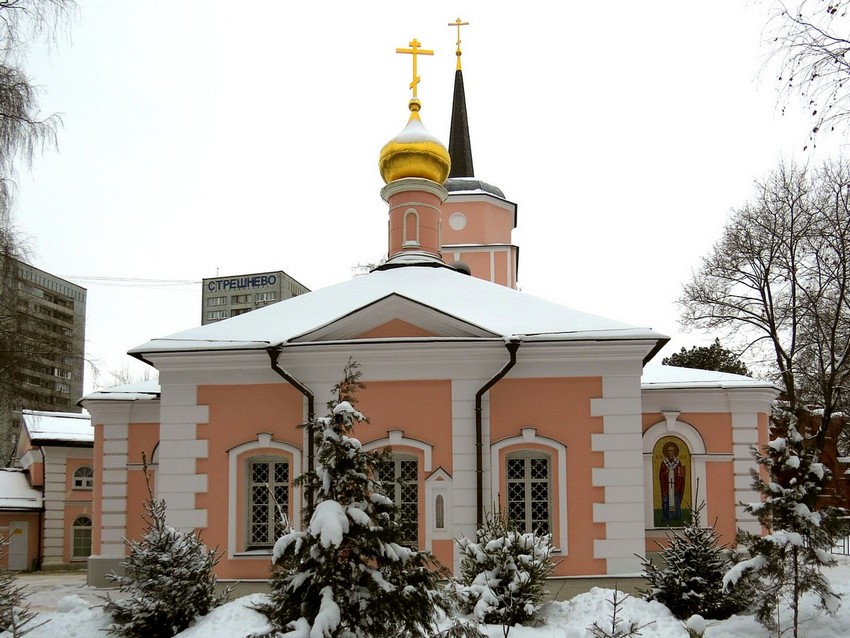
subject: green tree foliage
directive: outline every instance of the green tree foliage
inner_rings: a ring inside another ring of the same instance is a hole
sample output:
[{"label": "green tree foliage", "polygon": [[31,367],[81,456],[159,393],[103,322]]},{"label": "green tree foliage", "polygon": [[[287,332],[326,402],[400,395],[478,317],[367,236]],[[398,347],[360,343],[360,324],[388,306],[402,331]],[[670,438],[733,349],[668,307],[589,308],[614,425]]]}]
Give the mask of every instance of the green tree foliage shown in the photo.
[{"label": "green tree foliage", "polygon": [[701,520],[705,504],[701,503],[692,513],[690,522],[681,529],[667,531],[667,545],[658,544],[660,551],[654,562],[647,559],[643,560],[644,575],[649,587],[641,592],[645,599],[661,602],[679,619],[686,620],[695,614],[711,619],[724,619],[747,608],[751,602],[753,594],[752,587],[748,581],[742,581],[724,592],[723,577],[733,565],[726,546],[720,543],[719,536],[713,526],[703,527]]},{"label": "green tree foliage", "polygon": [[183,532],[168,525],[166,521],[166,501],[154,499],[148,480],[149,499],[145,502],[147,530],[139,541],[126,541],[130,553],[123,564],[125,575],[112,575],[111,579],[127,597],[115,600],[108,596],[105,610],[115,621],[108,629],[108,633],[128,638],[170,638],[189,627],[194,620],[227,601],[231,589],[225,589],[221,595],[216,593],[216,578],[213,570],[220,557],[216,550],[208,550],[195,531]]},{"label": "green tree foliage", "polygon": [[733,212],[721,236],[684,288],[680,300],[683,324],[708,331],[725,334],[731,347],[753,359],[761,358],[761,366],[781,384],[791,412],[798,415],[814,406],[821,417],[813,432],[815,448],[823,449],[832,414],[847,407],[845,388],[850,387],[850,268],[850,164],[838,160],[813,169],[783,164],[757,185],[754,199]]},{"label": "green tree foliage", "polygon": [[661,364],[681,367],[722,372],[750,376],[750,372],[745,365],[734,352],[723,347],[717,337],[711,346],[694,346],[687,350],[683,347],[680,351],[663,359]]},{"label": "green tree foliage", "polygon": [[[738,531],[738,545],[746,547],[749,557],[736,565],[724,576],[724,583],[730,588],[746,577],[756,585],[756,616],[760,623],[777,636],[790,629],[795,638],[799,635],[801,597],[808,591],[818,596],[822,609],[834,612],[839,601],[821,570],[835,562],[831,550],[839,536],[846,531],[840,517],[844,510],[825,506],[815,511],[815,501],[830,472],[817,459],[817,450],[805,445],[804,437],[798,433],[794,415],[786,412],[773,417],[782,433],[770,441],[763,451],[754,451],[754,457],[767,476],[753,469],[753,487],[762,497],[762,502],[746,505],[746,511],[755,516],[768,533],[764,535]],[[779,613],[784,606],[791,609],[791,626],[782,629]]]},{"label": "green tree foliage", "polygon": [[454,587],[462,602],[462,608],[481,622],[509,626],[526,623],[534,619],[544,599],[546,581],[553,569],[551,535],[521,532],[513,521],[498,510],[488,513],[482,526],[478,529],[476,542],[464,537],[458,540],[461,559],[461,579]]},{"label": "green tree foliage", "polygon": [[357,364],[349,361],[342,380],[334,389],[337,398],[330,402],[328,416],[307,423],[316,443],[316,468],[296,479],[296,484],[312,492],[315,498],[305,508],[305,526],[304,530],[288,529],[274,547],[270,602],[258,607],[277,632],[295,632],[291,636],[323,635],[327,638],[424,638],[435,632],[436,611],[449,609],[449,600],[441,591],[438,580],[447,574],[428,553],[403,546],[404,528],[397,509],[376,477],[376,469],[387,458],[385,453],[365,452],[352,433],[356,424],[366,424],[367,420],[356,408],[356,392],[364,387]]}]

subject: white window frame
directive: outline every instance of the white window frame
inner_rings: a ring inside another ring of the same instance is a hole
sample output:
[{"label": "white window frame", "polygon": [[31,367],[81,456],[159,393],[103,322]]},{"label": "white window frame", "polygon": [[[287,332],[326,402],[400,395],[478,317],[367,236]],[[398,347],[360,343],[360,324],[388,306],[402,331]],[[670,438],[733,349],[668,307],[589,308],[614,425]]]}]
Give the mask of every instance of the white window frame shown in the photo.
[{"label": "white window frame", "polygon": [[[553,483],[552,479],[553,469],[551,454],[535,449],[523,449],[510,452],[505,455],[506,477],[506,492],[505,496],[506,512],[510,514],[510,486],[514,483],[521,483],[525,493],[522,500],[525,509],[522,520],[513,521],[526,533],[542,531],[534,526],[531,512],[534,501],[530,498],[534,483],[546,483],[547,530],[542,530],[546,533],[551,533],[553,526]],[[509,477],[507,471],[509,461],[523,460],[524,470],[522,480],[514,480]],[[531,461],[546,461],[546,479],[536,479],[529,476]]]},{"label": "white window frame", "polygon": [[[247,519],[249,514],[246,509],[243,522],[237,515],[237,504],[244,496],[237,493],[239,472],[245,469],[239,467],[240,457],[243,463],[249,459],[268,454],[275,455],[271,450],[277,451],[280,456],[290,456],[290,479],[302,474],[302,451],[290,444],[274,440],[269,432],[260,432],[255,440],[241,444],[227,451],[229,483],[228,492],[228,533],[227,552],[228,558],[254,558],[258,555],[270,555],[270,549],[248,551],[244,547],[239,547],[239,531],[240,527],[247,532]],[[301,512],[300,501],[294,489],[290,486],[290,505],[292,512],[292,520],[295,524],[300,520]],[[247,546],[247,534],[243,542]]]},{"label": "white window frame", "polygon": [[[553,509],[550,513],[554,529],[554,512],[557,510],[558,536],[553,536],[553,544],[558,552],[564,555],[568,554],[568,535],[567,514],[568,510],[567,491],[567,471],[566,446],[560,442],[551,438],[537,435],[536,427],[526,427],[521,429],[521,435],[502,439],[491,445],[490,465],[491,473],[490,489],[494,500],[499,493],[502,475],[505,469],[500,463],[500,455],[505,448],[513,448],[505,456],[518,451],[523,447],[549,454],[553,459],[557,459],[557,476],[550,476],[550,484],[552,488],[551,505]],[[555,472],[554,466],[550,466],[550,471]]]},{"label": "white window frame", "polygon": [[[74,520],[71,527],[70,557],[72,561],[76,561],[87,560],[91,554],[92,544],[93,525],[91,517],[87,515],[81,515]],[[87,531],[88,539],[88,551],[84,554],[77,552],[78,546],[78,536]]]},{"label": "white window frame", "polygon": [[264,303],[275,302],[279,300],[279,296],[277,291],[267,291],[255,293],[254,298],[254,303]]},{"label": "white window frame", "polygon": [[88,466],[81,466],[75,470],[72,479],[72,488],[82,490],[92,490],[94,486],[94,472],[92,467]]},{"label": "white window frame", "polygon": [[[264,550],[270,550],[276,542],[279,517],[278,507],[283,506],[284,512],[288,514],[290,502],[292,498],[292,465],[286,456],[268,454],[261,454],[245,459],[245,486],[246,530],[245,543],[247,551]],[[253,489],[255,485],[252,474],[253,467],[259,464],[269,464],[269,483],[272,493],[267,504],[266,539],[262,542],[257,542],[253,540],[254,524],[254,510]],[[279,483],[274,480],[274,467],[278,464],[285,465],[287,478],[286,483]],[[273,496],[276,486],[285,485],[286,489],[286,503],[282,504],[276,502]]]},{"label": "white window frame", "polygon": [[[393,494],[386,493],[400,510],[412,504],[414,512],[411,518],[414,528],[413,533],[415,538],[404,538],[403,542],[412,546],[419,547],[422,540],[419,533],[419,521],[421,510],[421,504],[419,495],[420,487],[419,475],[420,475],[419,459],[416,455],[402,452],[392,452],[387,462],[393,465],[393,477],[379,476],[382,481],[389,480],[393,481],[392,485],[386,485],[385,489],[392,487]],[[412,481],[397,482],[396,478],[402,477],[402,463],[414,463],[416,478]],[[415,489],[415,502],[403,501],[404,485],[413,485]]]}]

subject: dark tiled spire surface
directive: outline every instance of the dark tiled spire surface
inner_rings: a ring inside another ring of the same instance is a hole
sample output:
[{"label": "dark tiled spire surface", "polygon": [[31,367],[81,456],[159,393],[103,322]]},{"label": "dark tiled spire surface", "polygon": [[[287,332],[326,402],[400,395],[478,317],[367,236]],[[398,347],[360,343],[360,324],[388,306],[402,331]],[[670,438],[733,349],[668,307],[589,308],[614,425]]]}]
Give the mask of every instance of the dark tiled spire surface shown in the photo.
[{"label": "dark tiled spire surface", "polygon": [[451,170],[448,178],[463,177],[473,177],[474,173],[464,88],[462,70],[457,68],[455,78],[449,145],[448,149],[451,160]]}]

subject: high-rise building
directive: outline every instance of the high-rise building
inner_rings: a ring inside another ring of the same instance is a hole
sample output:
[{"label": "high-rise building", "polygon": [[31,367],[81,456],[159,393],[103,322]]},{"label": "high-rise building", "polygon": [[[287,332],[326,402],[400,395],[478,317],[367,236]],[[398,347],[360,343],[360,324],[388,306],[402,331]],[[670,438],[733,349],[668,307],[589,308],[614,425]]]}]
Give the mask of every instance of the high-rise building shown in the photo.
[{"label": "high-rise building", "polygon": [[212,323],[248,312],[310,291],[310,290],[283,271],[277,271],[234,276],[225,276],[202,279],[202,310],[201,325]]},{"label": "high-rise building", "polygon": [[19,260],[12,260],[8,301],[3,326],[5,332],[4,365],[10,372],[4,380],[3,399],[0,404],[0,465],[10,463],[19,430],[20,413],[22,409],[72,412],[80,412],[77,402],[83,392],[84,354],[86,303],[86,289]]}]

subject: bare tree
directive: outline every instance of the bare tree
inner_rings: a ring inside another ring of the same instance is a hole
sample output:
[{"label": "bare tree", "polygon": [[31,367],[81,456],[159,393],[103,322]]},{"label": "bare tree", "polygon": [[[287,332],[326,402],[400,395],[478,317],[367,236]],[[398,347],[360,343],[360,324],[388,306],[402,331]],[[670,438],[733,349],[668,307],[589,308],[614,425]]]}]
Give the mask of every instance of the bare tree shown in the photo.
[{"label": "bare tree", "polygon": [[818,132],[845,126],[850,116],[850,19],[848,0],[775,0],[771,7],[766,32],[771,51],[768,69],[773,70],[772,62],[778,66],[777,83],[783,114],[790,103],[800,100],[802,107],[809,111],[813,120],[809,140],[814,141]]},{"label": "bare tree", "polygon": [[839,160],[814,170],[783,164],[757,185],[754,199],[733,213],[722,235],[683,290],[680,300],[685,325],[724,333],[756,362],[761,358],[762,370],[772,373],[784,389],[790,412],[798,414],[815,406],[820,423],[813,434],[815,446],[822,450],[832,415],[845,405],[845,391],[850,375],[850,237],[850,164]]},{"label": "bare tree", "polygon": [[22,361],[35,361],[56,356],[57,352],[70,353],[73,336],[51,326],[29,309],[19,276],[19,260],[24,257],[23,243],[13,224],[11,209],[16,165],[21,162],[28,165],[35,153],[55,143],[57,128],[61,122],[58,115],[40,116],[37,100],[37,91],[23,69],[29,42],[37,35],[53,36],[75,9],[75,0],[0,0],[0,463],[8,460],[11,433],[8,414],[20,406],[23,382],[18,371]]}]

